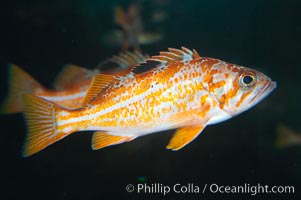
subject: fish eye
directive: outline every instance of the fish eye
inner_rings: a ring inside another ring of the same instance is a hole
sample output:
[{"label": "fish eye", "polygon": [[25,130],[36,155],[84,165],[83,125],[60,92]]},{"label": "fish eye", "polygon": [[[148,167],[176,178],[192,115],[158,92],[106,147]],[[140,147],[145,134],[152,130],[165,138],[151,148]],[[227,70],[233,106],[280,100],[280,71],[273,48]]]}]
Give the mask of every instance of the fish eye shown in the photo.
[{"label": "fish eye", "polygon": [[249,73],[243,73],[240,77],[239,81],[239,85],[243,88],[249,88],[255,85],[257,80],[255,73],[251,72],[247,72]]}]

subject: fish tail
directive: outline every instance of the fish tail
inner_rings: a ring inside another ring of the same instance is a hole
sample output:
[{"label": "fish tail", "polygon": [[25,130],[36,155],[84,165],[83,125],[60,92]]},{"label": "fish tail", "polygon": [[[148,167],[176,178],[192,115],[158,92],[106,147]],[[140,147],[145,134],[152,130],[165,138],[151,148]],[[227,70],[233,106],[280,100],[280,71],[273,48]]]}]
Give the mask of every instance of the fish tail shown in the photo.
[{"label": "fish tail", "polygon": [[34,93],[34,91],[38,90],[43,91],[44,87],[42,86],[27,73],[24,71],[18,66],[14,64],[9,64],[8,66],[9,70],[8,87],[8,93],[4,101],[0,107],[0,114],[9,114],[21,112],[23,111],[22,96],[23,94],[28,93]]},{"label": "fish tail", "polygon": [[68,111],[51,102],[39,97],[28,94],[24,94],[23,97],[24,112],[24,116],[27,122],[28,132],[26,136],[25,141],[22,152],[22,157],[27,157],[32,155],[42,150],[48,146],[60,140],[73,132],[71,129],[66,132],[58,130],[57,121],[57,113],[61,111],[68,112]]}]

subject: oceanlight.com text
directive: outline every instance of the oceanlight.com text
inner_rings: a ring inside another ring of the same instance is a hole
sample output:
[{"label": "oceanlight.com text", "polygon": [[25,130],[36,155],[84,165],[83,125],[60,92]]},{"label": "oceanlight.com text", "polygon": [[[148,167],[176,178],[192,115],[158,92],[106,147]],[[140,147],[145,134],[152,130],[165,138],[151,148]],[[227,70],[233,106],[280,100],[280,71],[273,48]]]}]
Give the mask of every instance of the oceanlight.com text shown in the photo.
[{"label": "oceanlight.com text", "polygon": [[208,190],[209,188],[210,193],[219,193],[224,194],[222,193],[231,194],[236,194],[234,193],[241,194],[249,194],[253,196],[259,194],[294,194],[295,192],[295,187],[293,186],[271,186],[258,183],[257,185],[251,185],[246,183],[242,185],[237,185],[227,186],[215,184],[210,184]]},{"label": "oceanlight.com text", "polygon": [[158,194],[167,195],[171,193],[178,194],[203,194],[207,193],[216,194],[248,194],[252,196],[260,194],[295,194],[295,186],[273,186],[259,183],[257,184],[250,184],[246,183],[239,185],[222,185],[214,183],[210,184],[205,184],[187,183],[185,184],[177,183],[173,185],[170,185],[158,183],[140,183],[135,185],[133,184],[128,184],[126,187],[126,191],[130,193],[143,194]]}]

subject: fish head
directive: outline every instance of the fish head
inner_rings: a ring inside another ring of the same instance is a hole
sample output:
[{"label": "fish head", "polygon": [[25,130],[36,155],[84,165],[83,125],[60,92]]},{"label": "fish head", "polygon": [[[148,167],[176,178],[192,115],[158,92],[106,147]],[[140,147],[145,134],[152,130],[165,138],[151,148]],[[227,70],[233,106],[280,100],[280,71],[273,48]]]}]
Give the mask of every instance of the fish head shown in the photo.
[{"label": "fish head", "polygon": [[221,110],[226,113],[230,116],[234,116],[239,114],[249,109],[258,103],[270,94],[276,87],[276,82],[272,81],[269,77],[262,73],[256,70],[232,64],[223,63],[216,65],[215,70],[217,73],[214,74],[211,80],[211,83],[208,85],[210,93],[215,97],[218,103]]}]

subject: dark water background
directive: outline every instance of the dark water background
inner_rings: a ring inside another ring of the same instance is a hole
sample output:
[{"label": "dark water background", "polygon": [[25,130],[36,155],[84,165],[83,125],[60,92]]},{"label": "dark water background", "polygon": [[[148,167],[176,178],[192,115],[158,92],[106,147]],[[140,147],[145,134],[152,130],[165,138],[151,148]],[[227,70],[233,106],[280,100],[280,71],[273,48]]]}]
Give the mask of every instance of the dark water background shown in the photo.
[{"label": "dark water background", "polygon": [[[1,157],[0,172],[2,185],[0,199],[100,199],[181,199],[216,198],[218,194],[170,194],[166,196],[159,194],[138,195],[126,192],[125,185],[142,183],[140,176],[149,184],[158,183],[171,186],[177,183],[185,185],[192,183],[201,186],[214,183],[221,185],[266,184],[271,185],[295,185],[295,194],[276,194],[271,196],[280,199],[296,199],[301,193],[301,145],[281,150],[275,148],[276,126],[280,123],[301,131],[300,108],[300,69],[301,3],[297,0],[240,1],[236,0],[228,1],[224,0],[212,1],[174,0],[162,5],[151,1],[144,1],[143,16],[147,16],[157,8],[168,12],[168,18],[160,24],[149,24],[144,28],[164,33],[164,37],[161,41],[147,46],[142,46],[143,51],[153,55],[170,47],[178,48],[182,46],[196,49],[200,55],[217,58],[230,62],[261,70],[278,82],[278,88],[269,97],[252,109],[228,121],[206,128],[203,134],[181,151],[175,152],[164,149],[174,131],[168,131],[139,138],[129,143],[110,147],[97,151],[91,151],[91,132],[76,133],[54,144],[36,155],[25,159],[21,158],[20,152],[26,130],[22,114],[0,116],[0,146]],[[7,89],[7,71],[5,65],[9,63],[17,63],[45,86],[50,87],[56,75],[63,65],[70,63],[92,68],[100,61],[117,53],[119,48],[109,48],[101,43],[101,37],[107,31],[117,26],[112,23],[113,9],[120,1],[77,0],[53,1],[24,0],[1,2],[0,13],[0,54],[1,100],[5,96]],[[234,199],[239,196],[232,194],[223,194],[218,197]],[[267,195],[257,194],[256,198],[267,198]],[[122,1],[120,5],[129,6],[129,1]]]}]

